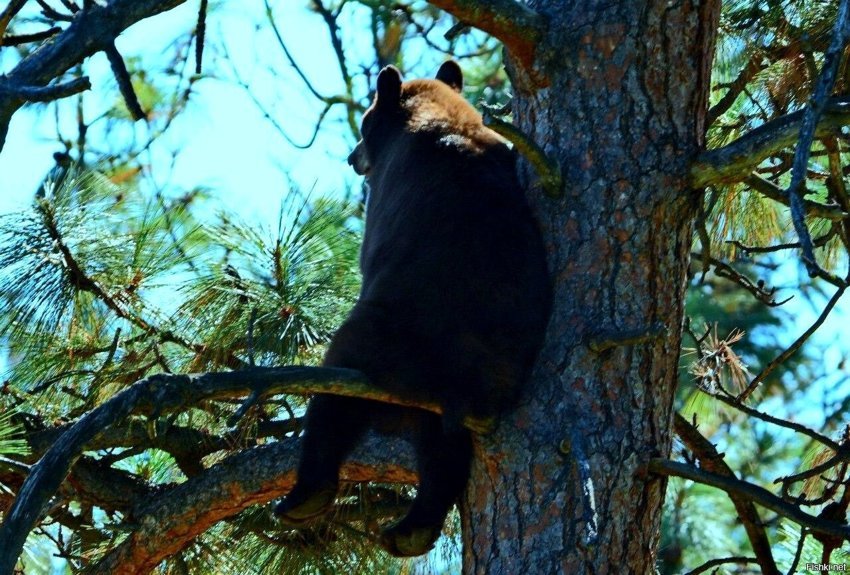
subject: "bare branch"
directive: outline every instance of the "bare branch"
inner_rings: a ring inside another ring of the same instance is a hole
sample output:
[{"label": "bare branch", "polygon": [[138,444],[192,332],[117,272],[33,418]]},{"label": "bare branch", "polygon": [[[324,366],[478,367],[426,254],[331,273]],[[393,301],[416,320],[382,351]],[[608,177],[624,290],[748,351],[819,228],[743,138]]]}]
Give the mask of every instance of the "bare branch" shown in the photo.
[{"label": "bare branch", "polygon": [[90,89],[91,85],[88,77],[81,77],[67,82],[59,83],[47,86],[17,86],[13,87],[7,82],[0,83],[0,98],[6,95],[30,102],[46,102],[69,96]]},{"label": "bare branch", "polygon": [[[28,533],[41,515],[48,500],[56,491],[76,459],[85,447],[109,426],[133,414],[158,414],[183,409],[206,400],[239,397],[258,389],[263,397],[280,393],[306,394],[323,393],[362,398],[420,408],[441,414],[441,407],[435,403],[401,398],[372,387],[360,372],[346,368],[286,367],[188,375],[157,375],[141,380],[84,415],[54,443],[32,470],[0,527],[0,537],[6,544],[0,551],[0,573],[12,571]],[[492,422],[468,418],[463,423],[474,431],[483,432],[488,430]]]},{"label": "bare branch", "polygon": [[[728,494],[744,527],[756,557],[756,561],[759,565],[763,573],[771,575],[779,574],[771,549],[770,543],[765,532],[761,519],[752,501],[736,493],[729,492]],[[675,432],[689,449],[699,458],[701,467],[706,470],[726,477],[735,478],[735,475],[715,448],[695,427],[689,423],[679,413],[675,413],[673,423]],[[690,573],[700,573],[698,569]]]},{"label": "bare branch", "polygon": [[202,74],[202,62],[206,31],[206,20],[208,5],[208,0],[201,0],[198,15],[198,19],[196,27],[195,42],[195,74]]},{"label": "bare branch", "polygon": [[793,298],[792,296],[780,301],[774,300],[775,288],[766,289],[762,280],[754,283],[747,277],[735,270],[731,265],[706,255],[696,252],[692,252],[691,257],[714,267],[715,273],[718,276],[733,282],[748,291],[759,301],[771,307],[777,307],[785,304]]},{"label": "bare branch", "polygon": [[511,54],[530,71],[532,65],[535,49],[544,32],[546,25],[545,18],[524,4],[513,0],[429,0],[430,4],[448,12],[464,23],[471,25],[501,40]]},{"label": "bare branch", "polygon": [[[286,493],[293,483],[298,451],[298,442],[289,441],[270,444],[244,451],[230,457],[201,475],[151,500],[150,506],[137,516],[138,528],[91,569],[91,573],[145,574],[150,572],[164,559],[178,552],[217,521],[233,516],[249,506],[265,503]],[[402,442],[389,442],[370,435],[341,468],[340,480],[352,482],[414,483],[416,479],[412,455]]]},{"label": "bare branch", "polygon": [[0,46],[16,46],[28,43],[40,41],[51,37],[60,32],[62,28],[54,26],[43,31],[28,34],[10,35],[0,38]]},{"label": "bare branch", "polygon": [[661,458],[652,458],[647,465],[650,472],[660,475],[682,477],[706,485],[718,488],[729,493],[734,493],[747,498],[753,502],[801,525],[808,528],[812,531],[850,540],[850,526],[834,521],[824,520],[804,512],[796,506],[788,503],[772,493],[760,486],[737,479],[711,473],[690,465]]},{"label": "bare branch", "polygon": [[[691,168],[691,187],[701,188],[711,184],[739,182],[747,178],[763,160],[783,149],[792,146],[796,141],[805,111],[798,111],[767,122],[724,147],[706,151],[699,155]],[[823,114],[815,128],[814,138],[823,138],[834,134],[840,127],[850,124],[850,97],[831,98],[826,104]]]},{"label": "bare branch", "polygon": [[758,386],[774,369],[780,365],[795,353],[816,330],[820,327],[845,291],[846,287],[842,286],[837,289],[815,322],[784,351],[772,361],[757,375],[753,379],[745,390],[738,396],[737,401],[742,402],[747,399]]},{"label": "bare branch", "polygon": [[739,410],[747,415],[775,425],[789,429],[805,435],[837,452],[840,448],[839,444],[828,437],[817,432],[801,424],[775,417],[750,407],[735,399],[718,394],[713,396],[717,400]]},{"label": "bare branch", "polygon": [[8,25],[12,19],[23,7],[27,0],[11,0],[7,6],[0,14],[0,40],[4,39]]}]

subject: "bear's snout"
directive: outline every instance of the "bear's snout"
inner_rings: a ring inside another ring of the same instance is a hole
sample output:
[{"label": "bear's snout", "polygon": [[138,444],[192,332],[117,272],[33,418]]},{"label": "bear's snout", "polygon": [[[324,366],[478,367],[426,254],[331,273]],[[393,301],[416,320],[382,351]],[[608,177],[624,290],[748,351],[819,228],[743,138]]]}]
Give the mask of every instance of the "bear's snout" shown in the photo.
[{"label": "bear's snout", "polygon": [[366,156],[362,141],[360,141],[348,157],[347,161],[358,175],[365,175],[369,172],[370,166],[368,159]]}]

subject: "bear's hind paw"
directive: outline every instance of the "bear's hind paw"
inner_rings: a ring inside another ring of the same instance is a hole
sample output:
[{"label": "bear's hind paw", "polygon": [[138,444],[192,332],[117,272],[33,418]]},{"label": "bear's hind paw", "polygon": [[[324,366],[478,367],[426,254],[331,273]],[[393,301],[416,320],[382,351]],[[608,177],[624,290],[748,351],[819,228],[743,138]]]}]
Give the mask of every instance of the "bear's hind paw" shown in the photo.
[{"label": "bear's hind paw", "polygon": [[275,507],[274,514],[282,523],[293,526],[300,526],[326,514],[334,502],[337,492],[337,484],[325,484],[316,489],[302,490],[297,487],[292,490],[289,495]]},{"label": "bear's hind paw", "polygon": [[442,525],[434,526],[423,526],[413,527],[406,525],[404,519],[398,523],[381,532],[379,539],[381,546],[390,554],[397,557],[412,557],[426,554],[432,549],[442,530]]}]

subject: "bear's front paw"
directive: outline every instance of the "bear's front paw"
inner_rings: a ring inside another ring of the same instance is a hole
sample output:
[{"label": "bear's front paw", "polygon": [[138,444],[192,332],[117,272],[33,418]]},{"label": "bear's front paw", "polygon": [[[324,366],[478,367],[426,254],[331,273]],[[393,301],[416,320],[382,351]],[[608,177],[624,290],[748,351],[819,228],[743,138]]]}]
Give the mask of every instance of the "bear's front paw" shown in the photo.
[{"label": "bear's front paw", "polygon": [[336,497],[338,486],[334,483],[325,483],[318,486],[308,488],[297,485],[275,508],[274,513],[280,521],[288,525],[299,526],[323,515],[330,509]]},{"label": "bear's front paw", "polygon": [[421,525],[417,526],[411,525],[403,518],[402,520],[382,531],[379,540],[382,547],[390,554],[397,557],[410,557],[422,555],[430,551],[441,534],[442,525]]}]

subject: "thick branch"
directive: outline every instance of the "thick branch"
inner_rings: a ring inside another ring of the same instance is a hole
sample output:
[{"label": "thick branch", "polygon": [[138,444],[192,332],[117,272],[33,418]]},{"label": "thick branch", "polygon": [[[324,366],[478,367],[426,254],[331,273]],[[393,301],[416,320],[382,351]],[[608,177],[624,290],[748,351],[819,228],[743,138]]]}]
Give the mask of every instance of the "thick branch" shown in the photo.
[{"label": "thick branch", "polygon": [[[185,0],[114,0],[105,5],[94,3],[87,9],[76,14],[67,29],[19,62],[6,76],[7,85],[13,89],[24,86],[44,86],[93,54],[110,46],[118,35],[133,24],[143,19],[171,9],[185,2]],[[0,152],[3,145],[11,116],[25,103],[22,98],[8,93],[0,96]]]},{"label": "thick branch", "polygon": [[804,512],[794,505],[788,503],[764,488],[741,480],[711,473],[690,465],[661,458],[654,458],[649,461],[648,468],[650,472],[660,475],[681,477],[687,479],[745,497],[755,503],[816,532],[844,539],[850,541],[850,526],[833,521],[824,520]]},{"label": "thick branch", "polygon": [[[785,148],[792,146],[797,140],[805,112],[801,110],[778,118],[762,125],[731,143],[723,147],[703,152],[691,167],[691,187],[701,188],[711,184],[732,183],[744,180],[766,158]],[[840,127],[850,124],[850,97],[829,99],[815,131],[815,138],[824,138],[836,132]]]},{"label": "thick branch", "polygon": [[526,69],[530,69],[533,63],[534,51],[543,34],[546,25],[545,18],[522,3],[514,0],[429,0],[429,3],[451,14],[462,21],[492,35],[501,41],[509,51],[511,55],[521,62]]},{"label": "thick branch", "polygon": [[[298,451],[298,441],[276,443],[247,450],[230,457],[201,475],[153,499],[149,507],[141,512],[137,518],[138,528],[93,568],[92,573],[131,575],[149,573],[164,559],[178,552],[218,521],[235,515],[249,506],[265,503],[286,493],[293,483]],[[354,482],[413,483],[416,479],[412,455],[402,442],[389,442],[371,435],[343,466],[340,473],[341,480]]]},{"label": "thick branch", "polygon": [[[86,414],[58,439],[33,468],[0,528],[0,540],[7,544],[0,550],[0,573],[11,572],[27,535],[41,515],[49,499],[56,491],[76,459],[85,447],[107,427],[133,414],[157,414],[183,409],[206,400],[240,397],[258,389],[263,396],[281,393],[305,394],[324,393],[354,397],[416,407],[440,413],[442,408],[434,403],[412,401],[396,397],[370,386],[362,374],[354,370],[335,368],[293,367],[287,367],[189,375],[155,375],[140,381]],[[486,422],[469,418],[464,423],[476,432],[486,430]]]}]

